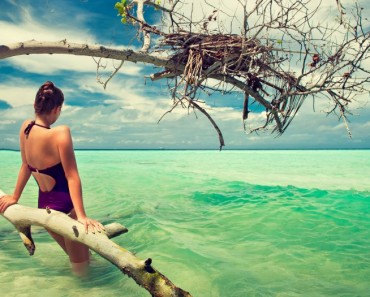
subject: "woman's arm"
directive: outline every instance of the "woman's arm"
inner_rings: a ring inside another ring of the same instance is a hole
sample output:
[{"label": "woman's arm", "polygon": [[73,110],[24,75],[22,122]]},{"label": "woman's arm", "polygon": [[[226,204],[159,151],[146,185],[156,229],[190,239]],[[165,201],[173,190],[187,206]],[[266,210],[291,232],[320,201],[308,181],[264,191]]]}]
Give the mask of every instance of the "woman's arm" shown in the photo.
[{"label": "woman's arm", "polygon": [[22,163],[18,176],[17,182],[15,188],[13,195],[13,198],[18,202],[25,187],[31,175],[31,172],[27,164],[23,163]]},{"label": "woman's arm", "polygon": [[16,204],[19,200],[24,189],[31,175],[31,171],[28,167],[25,155],[24,148],[24,136],[23,132],[24,128],[24,124],[23,124],[20,131],[20,147],[22,162],[19,172],[15,188],[13,194],[14,195],[6,195],[0,198],[0,213],[2,213],[11,205]]},{"label": "woman's arm", "polygon": [[81,182],[77,167],[70,130],[67,126],[60,126],[57,137],[57,143],[60,157],[67,181],[74,209],[76,213],[77,219],[79,221],[85,225],[85,231],[87,232],[90,227],[94,233],[96,228],[98,232],[103,229],[102,225],[98,222],[87,218],[83,202],[82,189]]},{"label": "woman's arm", "polygon": [[6,195],[0,198],[0,213],[3,213],[10,206],[14,204],[18,203],[24,188],[31,175],[31,172],[28,167],[27,164],[22,163],[18,176],[17,182],[14,191],[13,195]]},{"label": "woman's arm", "polygon": [[72,140],[69,128],[65,126],[58,127],[59,131],[58,130],[57,141],[58,149],[61,161],[68,183],[70,193],[76,214],[79,219],[86,217],[86,214],[84,208],[82,194],[82,189],[80,177],[78,172],[77,165],[74,152]]}]

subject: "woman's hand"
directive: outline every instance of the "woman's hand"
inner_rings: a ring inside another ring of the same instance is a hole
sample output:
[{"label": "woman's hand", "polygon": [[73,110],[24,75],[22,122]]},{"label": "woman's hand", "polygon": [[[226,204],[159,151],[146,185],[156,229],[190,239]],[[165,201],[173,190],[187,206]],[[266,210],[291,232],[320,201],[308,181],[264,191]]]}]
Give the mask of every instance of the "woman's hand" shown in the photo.
[{"label": "woman's hand", "polygon": [[95,220],[91,219],[87,217],[83,217],[81,218],[77,218],[78,221],[84,225],[85,229],[85,233],[87,234],[89,230],[92,231],[92,232],[94,235],[96,231],[100,233],[101,231],[105,231],[105,230],[102,224],[99,222]]},{"label": "woman's hand", "polygon": [[0,197],[0,213],[4,213],[7,208],[12,205],[17,203],[18,202],[17,199],[14,198],[13,195],[5,195]]}]

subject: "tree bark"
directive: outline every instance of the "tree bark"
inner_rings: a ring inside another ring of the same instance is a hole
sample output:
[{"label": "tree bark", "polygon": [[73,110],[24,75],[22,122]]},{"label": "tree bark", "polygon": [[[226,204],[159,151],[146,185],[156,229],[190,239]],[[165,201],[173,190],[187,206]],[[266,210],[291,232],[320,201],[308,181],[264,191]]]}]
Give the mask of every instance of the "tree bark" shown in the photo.
[{"label": "tree bark", "polygon": [[[184,65],[174,62],[168,57],[161,57],[140,51],[136,52],[131,49],[119,49],[109,48],[98,45],[94,45],[71,43],[64,39],[56,42],[40,42],[33,40],[6,45],[0,45],[0,60],[22,55],[41,54],[65,54],[82,56],[99,57],[131,62],[135,63],[139,62],[146,63],[164,68],[168,71],[178,75],[184,71],[185,67]],[[265,107],[269,110],[271,107],[270,103],[246,84],[234,78],[228,77],[224,75],[211,75],[208,77],[221,81],[226,82],[234,86],[243,91],[246,91]]]},{"label": "tree bark", "polygon": [[73,55],[97,57],[128,61],[136,63],[137,62],[141,62],[163,67],[176,68],[173,62],[172,62],[167,58],[159,57],[142,52],[136,52],[131,49],[119,49],[109,48],[98,45],[94,45],[71,43],[66,40],[63,40],[55,42],[39,42],[35,40],[31,40],[29,41],[16,43],[8,45],[0,45],[0,59],[5,59],[11,57],[22,55],[39,54],[66,54]]},{"label": "tree bark", "polygon": [[[108,239],[128,231],[122,225],[116,224],[105,225],[106,233],[85,233],[83,224],[82,224],[63,213],[48,209],[37,209],[16,204],[8,207],[6,211],[2,214],[7,220],[13,224],[18,231],[24,244],[31,255],[35,253],[35,245],[31,235],[31,225],[35,225],[44,227],[67,238],[84,244],[117,267],[125,274],[133,278],[138,284],[146,289],[153,296],[171,296],[175,297],[186,296],[191,296],[189,293],[177,287],[166,277],[151,266],[152,261],[149,257],[147,260],[141,260],[136,257],[130,252]],[[0,197],[4,194],[0,191]]]}]

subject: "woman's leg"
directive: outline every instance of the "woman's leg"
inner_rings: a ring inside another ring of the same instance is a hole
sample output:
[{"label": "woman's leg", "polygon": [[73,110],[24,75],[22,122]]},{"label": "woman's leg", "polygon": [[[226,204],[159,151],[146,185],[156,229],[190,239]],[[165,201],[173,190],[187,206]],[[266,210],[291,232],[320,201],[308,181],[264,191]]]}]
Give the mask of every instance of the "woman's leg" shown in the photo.
[{"label": "woman's leg", "polygon": [[66,249],[68,253],[73,272],[77,275],[80,276],[86,275],[88,268],[90,260],[89,251],[88,247],[84,245],[74,241],[68,240],[70,239],[65,238],[64,240],[65,240]]},{"label": "woman's leg", "polygon": [[[68,255],[69,255],[70,262],[72,267],[72,271],[77,275],[82,276],[86,274],[87,273],[90,260],[90,256],[89,249],[88,247],[82,244],[75,241],[69,240],[71,239],[64,238],[65,247]],[[71,213],[70,212],[70,217],[74,219],[78,219],[77,218],[73,209]]]},{"label": "woman's leg", "polygon": [[[48,232],[61,247],[64,251],[69,257],[71,264],[73,272],[77,275],[82,276],[86,274],[88,269],[90,259],[90,255],[88,247],[84,245],[66,238],[50,230],[46,229]],[[76,219],[76,216],[74,210],[70,214],[70,218]]]},{"label": "woman's leg", "polygon": [[47,231],[53,238],[61,247],[68,256],[68,251],[67,251],[64,237],[50,230],[46,229]]}]

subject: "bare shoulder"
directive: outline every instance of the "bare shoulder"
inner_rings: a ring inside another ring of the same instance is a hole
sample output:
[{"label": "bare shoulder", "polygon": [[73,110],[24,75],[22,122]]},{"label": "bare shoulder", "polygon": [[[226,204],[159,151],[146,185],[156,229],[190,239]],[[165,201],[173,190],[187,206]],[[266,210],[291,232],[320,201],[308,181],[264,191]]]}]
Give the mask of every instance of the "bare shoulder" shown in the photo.
[{"label": "bare shoulder", "polygon": [[24,133],[24,131],[29,124],[33,121],[32,119],[28,119],[26,120],[25,120],[22,124],[20,128],[20,132],[19,130],[20,135],[23,135]]},{"label": "bare shoulder", "polygon": [[34,120],[30,119],[26,119],[22,124],[21,126],[21,130],[23,130]]},{"label": "bare shoulder", "polygon": [[53,133],[56,138],[58,144],[63,144],[71,142],[71,134],[70,129],[69,127],[65,125],[61,125],[54,128],[53,129]]},{"label": "bare shoulder", "polygon": [[52,129],[57,133],[58,133],[62,134],[65,133],[70,134],[70,129],[69,127],[65,125],[60,125],[62,126],[58,126]]}]

